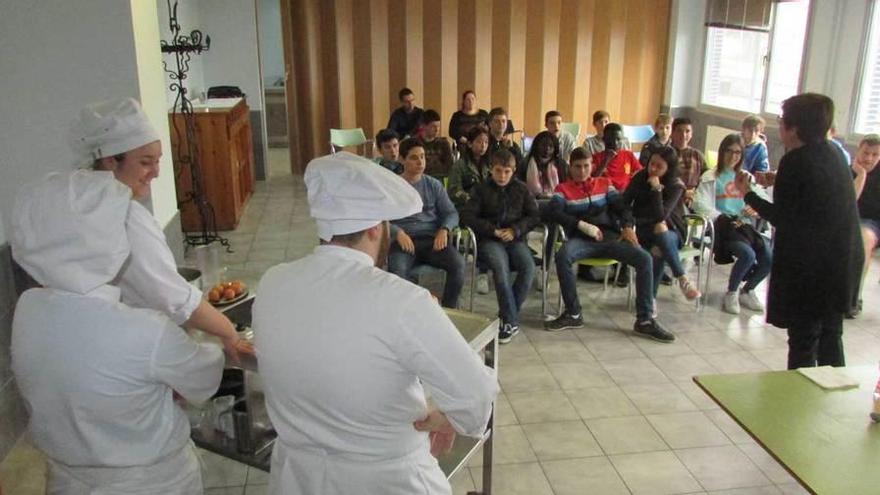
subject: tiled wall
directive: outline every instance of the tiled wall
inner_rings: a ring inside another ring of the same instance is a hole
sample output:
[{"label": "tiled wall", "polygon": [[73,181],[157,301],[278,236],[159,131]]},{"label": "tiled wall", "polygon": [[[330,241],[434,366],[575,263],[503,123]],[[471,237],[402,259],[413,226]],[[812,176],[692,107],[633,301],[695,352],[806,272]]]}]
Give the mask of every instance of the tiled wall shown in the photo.
[{"label": "tiled wall", "polygon": [[24,430],[27,422],[27,414],[22,400],[19,395],[13,379],[10,367],[10,345],[13,310],[17,296],[15,278],[13,270],[9,244],[1,244],[0,249],[0,461],[6,456]]}]

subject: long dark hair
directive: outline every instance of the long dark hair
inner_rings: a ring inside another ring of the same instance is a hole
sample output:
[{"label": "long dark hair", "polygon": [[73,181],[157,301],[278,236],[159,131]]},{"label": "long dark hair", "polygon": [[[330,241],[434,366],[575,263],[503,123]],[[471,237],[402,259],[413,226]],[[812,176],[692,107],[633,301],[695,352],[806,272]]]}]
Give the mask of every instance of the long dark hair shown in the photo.
[{"label": "long dark hair", "polygon": [[730,133],[720,142],[718,153],[718,160],[715,171],[716,176],[720,175],[721,173],[725,171],[725,150],[732,145],[739,145],[742,151],[738,162],[734,164],[733,169],[735,171],[739,171],[742,165],[745,151],[744,141],[739,133]]},{"label": "long dark hair", "polygon": [[476,165],[480,171],[489,166],[489,159],[490,151],[488,147],[482,156],[478,159],[474,156],[470,146],[480,135],[485,134],[488,140],[491,137],[487,128],[481,125],[476,125],[469,130],[467,134],[467,143],[462,151],[469,160]]},{"label": "long dark hair", "polygon": [[667,169],[664,175],[659,178],[664,187],[671,187],[679,178],[679,174],[680,164],[678,154],[671,146],[666,146],[655,152],[650,157],[658,156],[665,161],[667,165]]},{"label": "long dark hair", "polygon": [[[526,159],[525,163],[529,164],[534,154],[544,140],[548,140],[552,142],[554,149],[551,159],[558,168],[561,160],[560,157],[560,146],[558,138],[548,131],[542,131],[535,136],[532,142],[528,157]],[[536,158],[536,164],[539,170],[543,171],[546,167],[539,163]]]}]

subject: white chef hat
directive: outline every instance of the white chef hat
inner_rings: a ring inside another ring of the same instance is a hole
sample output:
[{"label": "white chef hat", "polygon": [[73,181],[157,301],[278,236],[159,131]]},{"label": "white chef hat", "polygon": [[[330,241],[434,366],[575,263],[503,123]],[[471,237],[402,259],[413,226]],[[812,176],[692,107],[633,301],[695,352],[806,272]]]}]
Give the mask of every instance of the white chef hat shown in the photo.
[{"label": "white chef hat", "polygon": [[84,294],[112,281],[120,270],[130,251],[124,223],[131,203],[131,190],[109,172],[82,170],[52,173],[36,183],[25,186],[17,196],[11,222],[12,230],[11,241],[13,258],[38,282],[44,286]]},{"label": "white chef hat", "polygon": [[383,221],[407,217],[422,210],[422,201],[417,191],[403,179],[389,170],[359,156],[346,152],[342,152],[313,159],[307,166],[304,177],[307,189],[311,216],[316,219],[319,237],[328,242],[333,236],[357,232],[374,226]]},{"label": "white chef hat", "polygon": [[117,98],[92,104],[81,110],[78,116],[71,124],[68,137],[69,143],[77,154],[78,164],[83,165],[103,157],[114,156],[161,139],[159,135],[152,125],[138,102],[131,98]]}]

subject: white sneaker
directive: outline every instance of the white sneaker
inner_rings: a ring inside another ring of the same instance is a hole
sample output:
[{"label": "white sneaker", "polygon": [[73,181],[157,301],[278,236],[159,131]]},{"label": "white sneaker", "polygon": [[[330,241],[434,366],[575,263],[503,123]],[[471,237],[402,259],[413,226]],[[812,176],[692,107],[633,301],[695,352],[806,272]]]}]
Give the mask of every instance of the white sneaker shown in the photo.
[{"label": "white sneaker", "polygon": [[744,291],[739,294],[739,303],[746,308],[758,312],[764,312],[764,306],[760,299],[755,295],[753,291],[744,292]]},{"label": "white sneaker", "polygon": [[478,294],[489,294],[488,274],[483,273],[477,275],[476,286],[476,290]]},{"label": "white sneaker", "polygon": [[740,314],[740,303],[738,297],[738,293],[734,291],[735,292],[726,292],[723,297],[722,306],[722,310],[728,313],[737,315]]}]

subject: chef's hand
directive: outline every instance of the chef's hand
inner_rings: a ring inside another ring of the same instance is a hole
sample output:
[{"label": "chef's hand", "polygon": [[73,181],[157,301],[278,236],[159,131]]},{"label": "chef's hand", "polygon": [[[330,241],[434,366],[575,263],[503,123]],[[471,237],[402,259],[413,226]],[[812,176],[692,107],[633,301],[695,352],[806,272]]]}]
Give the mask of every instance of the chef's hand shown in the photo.
[{"label": "chef's hand", "polygon": [[758,217],[758,214],[756,210],[755,210],[751,207],[747,205],[743,208],[742,212],[745,216],[749,217],[754,218]]},{"label": "chef's hand", "polygon": [[[233,336],[221,338],[224,350],[230,363],[236,365],[240,364],[240,354],[243,343],[242,339],[237,334]],[[253,355],[253,349],[251,345],[250,352]]]},{"label": "chef's hand", "polygon": [[455,437],[455,431],[445,414],[437,410],[428,413],[426,418],[413,423],[414,428],[418,431],[425,431],[429,432],[429,438],[431,442],[431,454],[436,457],[450,451],[454,443]]},{"label": "chef's hand", "polygon": [[434,239],[433,248],[434,251],[440,251],[446,248],[448,244],[448,230],[444,228],[440,228],[437,232]]},{"label": "chef's hand", "polygon": [[620,237],[622,241],[627,242],[637,247],[639,246],[637,237],[635,231],[634,227],[624,227],[621,232],[621,237]]},{"label": "chef's hand", "polygon": [[414,254],[414,245],[412,240],[404,230],[400,229],[396,237],[396,240],[402,250],[410,254]]},{"label": "chef's hand", "polygon": [[775,185],[776,172],[769,171],[767,172],[760,172],[756,173],[756,182],[760,185],[764,187],[771,187]]}]

